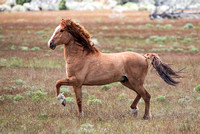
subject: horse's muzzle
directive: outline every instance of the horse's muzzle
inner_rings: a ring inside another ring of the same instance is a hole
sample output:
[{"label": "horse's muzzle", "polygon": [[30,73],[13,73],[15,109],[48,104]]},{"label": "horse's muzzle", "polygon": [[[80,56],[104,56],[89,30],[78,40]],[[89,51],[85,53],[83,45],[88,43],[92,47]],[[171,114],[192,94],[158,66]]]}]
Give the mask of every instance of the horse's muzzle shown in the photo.
[{"label": "horse's muzzle", "polygon": [[53,51],[56,47],[56,43],[55,45],[52,41],[50,44],[50,47]]}]

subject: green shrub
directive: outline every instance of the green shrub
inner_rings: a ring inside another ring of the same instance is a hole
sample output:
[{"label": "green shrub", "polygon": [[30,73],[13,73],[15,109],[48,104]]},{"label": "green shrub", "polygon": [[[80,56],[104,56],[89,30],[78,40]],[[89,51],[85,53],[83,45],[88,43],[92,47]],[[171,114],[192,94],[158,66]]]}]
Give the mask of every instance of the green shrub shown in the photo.
[{"label": "green shrub", "polygon": [[200,92],[200,84],[198,85],[194,88],[195,91]]},{"label": "green shrub", "polygon": [[189,43],[193,40],[190,38],[184,38],[183,42],[185,43]]},{"label": "green shrub", "polygon": [[172,25],[171,24],[167,24],[163,26],[164,29],[168,29],[172,28]]},{"label": "green shrub", "polygon": [[70,97],[66,97],[66,103],[70,103],[75,102],[74,98]]},{"label": "green shrub", "polygon": [[42,30],[35,32],[35,34],[43,34],[45,32]]},{"label": "green shrub", "polygon": [[19,79],[15,80],[16,85],[17,84],[21,84],[25,82],[21,79]]},{"label": "green shrub", "polygon": [[7,60],[2,58],[1,57],[0,66],[6,66],[6,64]]},{"label": "green shrub", "polygon": [[186,102],[185,98],[180,98],[178,101],[178,103],[183,104]]},{"label": "green shrub", "polygon": [[24,63],[23,59],[21,59],[17,57],[11,57],[7,59],[7,62],[6,66],[11,67],[20,67],[24,65]]},{"label": "green shrub", "polygon": [[82,94],[84,95],[88,95],[88,92],[84,90],[82,90]]},{"label": "green shrub", "polygon": [[28,96],[31,96],[32,94],[32,92],[30,91],[28,91],[24,93]]},{"label": "green shrub", "polygon": [[189,23],[188,23],[182,28],[187,29],[193,29],[194,28],[193,24]]},{"label": "green shrub", "polygon": [[148,28],[152,28],[154,26],[151,24],[146,24],[145,26]]},{"label": "green shrub", "polygon": [[178,52],[183,52],[185,50],[182,48],[175,48],[177,49],[173,49],[173,51]]},{"label": "green shrub", "polygon": [[128,29],[132,29],[134,27],[132,25],[128,25],[127,28]]},{"label": "green shrub", "polygon": [[114,29],[119,29],[119,27],[118,26],[114,26]]},{"label": "green shrub", "polygon": [[109,84],[105,85],[104,84],[101,88],[101,90],[105,90],[106,91],[112,88],[113,87]]},{"label": "green shrub", "polygon": [[134,48],[126,48],[125,51],[134,51]]},{"label": "green shrub", "polygon": [[67,10],[68,9],[65,4],[66,2],[66,0],[61,0],[59,4],[59,10]]},{"label": "green shrub", "polygon": [[14,98],[15,101],[18,101],[24,99],[22,98],[24,97],[19,94],[17,94]]},{"label": "green shrub", "polygon": [[171,24],[167,24],[163,26],[158,24],[157,23],[156,28],[163,29],[168,29],[172,28],[172,25]]},{"label": "green shrub", "polygon": [[194,46],[190,46],[190,50],[188,51],[195,52],[199,51],[199,49]]},{"label": "green shrub", "polygon": [[65,93],[69,92],[69,88],[67,87],[62,87],[60,90],[61,93]]},{"label": "green shrub", "polygon": [[115,36],[113,39],[116,41],[120,40],[120,37],[119,36]]},{"label": "green shrub", "polygon": [[12,100],[13,99],[13,95],[5,95],[5,98],[9,100]]},{"label": "green shrub", "polygon": [[21,5],[23,5],[25,3],[30,3],[32,1],[30,0],[16,0],[16,4]]},{"label": "green shrub", "polygon": [[94,129],[92,124],[86,123],[84,124],[82,124],[80,128],[81,131],[85,133],[94,133]]},{"label": "green shrub", "polygon": [[35,92],[34,91],[32,98],[33,101],[37,101],[43,97],[43,96],[47,94],[39,90]]},{"label": "green shrub", "polygon": [[122,50],[122,47],[115,47],[115,50]]},{"label": "green shrub", "polygon": [[150,39],[148,38],[145,40],[146,44],[150,44]]},{"label": "green shrub", "polygon": [[94,18],[94,22],[101,22],[101,18]]},{"label": "green shrub", "polygon": [[167,41],[167,37],[165,36],[151,36],[150,39],[152,40],[156,43],[162,43]]},{"label": "green shrub", "polygon": [[101,51],[104,53],[111,53],[111,51],[109,50],[102,49]]},{"label": "green shrub", "polygon": [[3,39],[5,37],[1,35],[0,34],[0,39]]},{"label": "green shrub", "polygon": [[31,49],[31,50],[36,51],[40,50],[40,48],[38,47],[34,47],[32,48]]},{"label": "green shrub", "polygon": [[107,30],[110,29],[106,26],[102,26],[101,29],[103,30]]},{"label": "green shrub", "polygon": [[91,99],[87,101],[88,106],[89,105],[96,104],[102,104],[101,100],[97,99]]},{"label": "green shrub", "polygon": [[39,116],[39,118],[43,119],[47,119],[48,117],[49,116],[45,113],[40,113]]},{"label": "green shrub", "polygon": [[125,98],[125,94],[123,93],[119,95],[118,98],[120,100],[124,99]]},{"label": "green shrub", "polygon": [[4,96],[0,96],[0,102],[3,102],[4,100]]},{"label": "green shrub", "polygon": [[23,46],[22,45],[21,50],[23,50],[27,51],[29,48],[25,46]]},{"label": "green shrub", "polygon": [[11,50],[15,50],[17,47],[14,45],[13,44],[10,48]]},{"label": "green shrub", "polygon": [[164,96],[159,95],[156,99],[157,101],[161,101],[162,102],[166,101],[166,97]]}]

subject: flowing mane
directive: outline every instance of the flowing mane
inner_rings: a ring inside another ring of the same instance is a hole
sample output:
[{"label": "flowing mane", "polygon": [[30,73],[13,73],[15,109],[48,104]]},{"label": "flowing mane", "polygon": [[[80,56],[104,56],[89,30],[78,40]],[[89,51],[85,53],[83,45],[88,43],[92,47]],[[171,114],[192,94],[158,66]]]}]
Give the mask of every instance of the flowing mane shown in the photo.
[{"label": "flowing mane", "polygon": [[60,24],[62,28],[63,28],[70,33],[71,33],[71,35],[75,38],[77,42],[81,44],[84,48],[84,50],[88,51],[88,53],[93,53],[97,51],[99,51],[90,43],[92,43],[90,34],[89,33],[84,27],[74,21],[70,19],[66,19],[65,21],[64,18],[61,22],[61,24]]}]

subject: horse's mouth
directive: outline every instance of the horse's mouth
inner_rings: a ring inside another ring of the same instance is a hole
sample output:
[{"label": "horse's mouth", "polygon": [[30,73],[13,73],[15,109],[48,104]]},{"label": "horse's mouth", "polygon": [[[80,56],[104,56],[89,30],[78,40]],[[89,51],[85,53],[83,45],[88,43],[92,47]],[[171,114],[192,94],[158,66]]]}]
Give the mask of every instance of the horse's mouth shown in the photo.
[{"label": "horse's mouth", "polygon": [[53,50],[57,47],[55,46],[51,47],[51,49]]}]

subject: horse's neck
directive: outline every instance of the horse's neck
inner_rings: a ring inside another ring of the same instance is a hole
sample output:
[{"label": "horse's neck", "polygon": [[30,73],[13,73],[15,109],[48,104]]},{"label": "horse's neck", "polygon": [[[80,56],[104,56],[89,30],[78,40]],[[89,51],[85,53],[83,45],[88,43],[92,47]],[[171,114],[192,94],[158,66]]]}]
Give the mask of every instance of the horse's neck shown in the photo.
[{"label": "horse's neck", "polygon": [[64,51],[65,61],[68,62],[72,63],[72,62],[76,60],[76,61],[80,61],[78,60],[82,61],[86,59],[86,56],[96,56],[100,54],[100,50],[99,52],[97,48],[96,51],[93,53],[88,54],[88,53],[85,49],[85,52],[83,47],[84,46],[82,46],[77,42],[73,40],[71,41],[67,44],[64,47]]},{"label": "horse's neck", "polygon": [[83,58],[84,55],[85,57],[85,51],[83,51],[83,46],[82,48],[79,44],[78,46],[78,43],[74,41],[70,41],[72,42],[69,42],[69,44],[65,44],[64,48],[64,52],[65,60],[66,62],[70,60],[70,61],[75,59],[79,59]]}]

